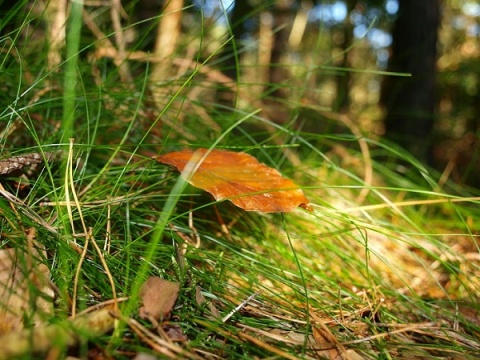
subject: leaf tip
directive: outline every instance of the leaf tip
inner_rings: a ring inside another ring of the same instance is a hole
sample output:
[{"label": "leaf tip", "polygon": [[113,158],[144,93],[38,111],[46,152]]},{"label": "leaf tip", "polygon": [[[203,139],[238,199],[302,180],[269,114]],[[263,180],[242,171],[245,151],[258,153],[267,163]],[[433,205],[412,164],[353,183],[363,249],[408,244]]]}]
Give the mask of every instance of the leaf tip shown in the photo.
[{"label": "leaf tip", "polygon": [[303,208],[303,209],[308,211],[309,212],[313,213],[314,211],[314,209],[311,204],[307,202],[308,203],[302,203],[298,206],[301,208]]}]

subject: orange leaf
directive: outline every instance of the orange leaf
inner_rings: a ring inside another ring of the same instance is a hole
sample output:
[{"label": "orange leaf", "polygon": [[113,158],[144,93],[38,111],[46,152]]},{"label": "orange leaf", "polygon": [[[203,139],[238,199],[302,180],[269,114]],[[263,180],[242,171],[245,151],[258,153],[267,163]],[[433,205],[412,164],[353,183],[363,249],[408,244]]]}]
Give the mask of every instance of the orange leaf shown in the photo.
[{"label": "orange leaf", "polygon": [[187,150],[169,153],[155,157],[156,161],[173,166],[182,173],[182,177],[192,185],[207,191],[218,201],[228,199],[237,206],[248,211],[275,212],[289,212],[300,206],[309,210],[308,201],[301,189],[290,180],[281,176],[277,170],[258,162],[256,158],[246,153],[221,150],[199,149],[195,151]]}]

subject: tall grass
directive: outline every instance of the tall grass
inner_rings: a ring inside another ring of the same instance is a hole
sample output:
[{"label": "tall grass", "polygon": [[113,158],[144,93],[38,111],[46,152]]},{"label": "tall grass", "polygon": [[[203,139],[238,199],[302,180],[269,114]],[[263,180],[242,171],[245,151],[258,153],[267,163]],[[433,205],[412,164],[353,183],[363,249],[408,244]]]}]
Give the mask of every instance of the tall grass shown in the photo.
[{"label": "tall grass", "polygon": [[[207,49],[207,43],[224,44],[205,20],[198,37],[178,49],[178,57],[187,59],[189,45],[205,60],[155,85],[149,84],[149,73],[156,60],[144,61],[126,60],[133,75],[131,83],[120,82],[119,64],[107,57],[94,57],[96,49],[102,49],[105,39],[94,38],[86,29],[80,3],[73,2],[67,29],[65,58],[57,68],[46,71],[48,48],[39,10],[11,19],[16,28],[0,38],[3,85],[1,120],[2,158],[33,152],[44,154],[59,150],[58,157],[34,169],[25,167],[23,179],[12,173],[2,175],[2,187],[13,197],[0,199],[2,248],[19,248],[28,253],[27,229],[35,229],[35,245],[46,250],[41,260],[48,267],[56,292],[55,310],[45,321],[65,318],[72,313],[72,301],[77,312],[117,297],[130,297],[120,308],[126,317],[138,318],[139,290],[146,277],[153,275],[181,283],[181,292],[169,322],[177,324],[188,341],[178,342],[183,357],[265,358],[273,356],[297,358],[329,356],[325,349],[342,346],[366,358],[395,358],[464,356],[473,359],[478,353],[478,298],[479,294],[478,191],[440,182],[440,175],[420,164],[403,150],[369,137],[358,138],[356,130],[316,110],[306,112],[300,98],[287,99],[288,122],[277,124],[241,98],[244,91],[239,91],[235,108],[215,103],[217,69],[212,65],[219,48]],[[188,147],[227,148],[252,154],[301,184],[315,211],[298,210],[288,214],[246,213],[226,201],[219,203],[187,184],[172,170],[152,160],[151,155]],[[77,350],[80,357],[95,347],[118,358],[127,358],[138,352],[153,352],[152,347],[123,323],[113,334],[108,334]],[[326,133],[299,129],[298,123],[321,120]],[[221,319],[253,294],[257,294],[225,322]],[[307,87],[308,74],[294,85],[299,92]],[[160,107],[152,92],[162,90],[164,107]],[[335,340],[327,338],[320,323],[327,327]],[[358,141],[365,141],[370,152],[362,151]],[[125,31],[149,22],[127,25]],[[106,31],[107,38],[113,41],[114,31]],[[239,82],[236,87],[258,86]],[[365,181],[369,168],[374,176]],[[138,33],[139,42],[149,40]],[[107,16],[103,27],[111,26]],[[98,8],[100,17],[107,9]]]}]

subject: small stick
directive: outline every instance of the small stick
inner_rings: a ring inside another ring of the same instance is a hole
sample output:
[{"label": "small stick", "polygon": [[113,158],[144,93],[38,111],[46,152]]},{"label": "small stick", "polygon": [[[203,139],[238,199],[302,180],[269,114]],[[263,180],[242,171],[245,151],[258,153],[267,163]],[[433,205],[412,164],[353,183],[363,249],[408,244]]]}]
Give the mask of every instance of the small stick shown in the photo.
[{"label": "small stick", "polygon": [[257,296],[262,292],[260,291],[258,291],[248,297],[247,299],[236,307],[229,313],[226,316],[222,318],[222,322],[225,322],[229,320],[233,315],[244,307]]},{"label": "small stick", "polygon": [[189,219],[188,223],[189,227],[192,231],[192,236],[195,240],[195,242],[194,247],[198,249],[199,248],[200,248],[201,243],[201,239],[196,228],[195,227],[193,223],[193,211],[190,211],[189,214]]},{"label": "small stick", "polygon": [[217,208],[214,203],[213,208],[214,210],[220,225],[221,231],[221,232],[225,234],[228,239],[231,240],[230,234],[228,228],[219,212]]},{"label": "small stick", "polygon": [[111,246],[111,205],[110,200],[109,202],[107,198],[107,220],[106,231],[104,248],[104,252],[110,254]]},{"label": "small stick", "polygon": [[115,39],[118,50],[117,55],[114,60],[119,72],[122,82],[127,83],[131,83],[133,80],[127,62],[124,33],[122,28],[120,12],[123,10],[120,0],[111,0],[111,18],[115,33]]}]

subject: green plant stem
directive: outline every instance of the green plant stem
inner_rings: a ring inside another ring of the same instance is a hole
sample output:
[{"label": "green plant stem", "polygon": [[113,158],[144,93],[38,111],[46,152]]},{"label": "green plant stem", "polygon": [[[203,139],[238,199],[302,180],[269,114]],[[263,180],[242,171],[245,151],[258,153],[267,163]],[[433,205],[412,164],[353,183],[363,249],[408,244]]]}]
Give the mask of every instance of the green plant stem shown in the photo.
[{"label": "green plant stem", "polygon": [[82,23],[83,0],[76,0],[71,2],[71,6],[66,41],[66,53],[63,102],[63,116],[62,127],[63,131],[61,141],[62,143],[66,143],[74,134],[75,104],[77,77],[77,71],[79,52],[80,39]]}]

